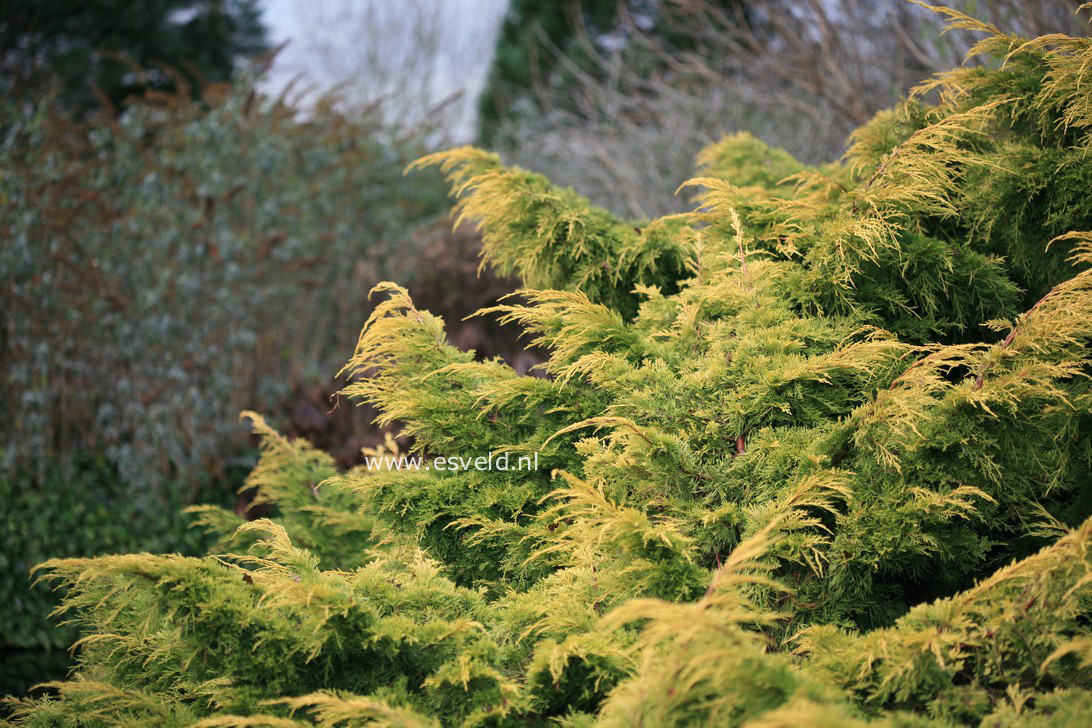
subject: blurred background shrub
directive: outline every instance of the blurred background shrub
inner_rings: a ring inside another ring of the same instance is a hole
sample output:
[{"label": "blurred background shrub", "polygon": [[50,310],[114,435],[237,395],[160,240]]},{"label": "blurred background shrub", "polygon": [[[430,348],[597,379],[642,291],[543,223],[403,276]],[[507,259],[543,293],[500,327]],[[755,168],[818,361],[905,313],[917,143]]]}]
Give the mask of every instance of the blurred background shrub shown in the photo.
[{"label": "blurred background shrub", "polygon": [[70,473],[74,454],[101,453],[141,498],[160,489],[164,482],[193,484],[207,475],[222,480],[226,461],[246,443],[236,417],[244,407],[272,408],[302,378],[328,377],[351,348],[366,313],[369,286],[383,278],[406,279],[421,248],[414,226],[444,210],[444,192],[427,177],[404,178],[401,170],[424,149],[412,136],[388,134],[367,118],[347,118],[322,103],[301,119],[284,104],[259,100],[250,81],[210,86],[197,101],[186,92],[151,92],[117,116],[103,112],[81,122],[38,108],[6,107],[0,156],[0,219],[4,220],[0,265],[4,278],[3,395],[8,405],[0,462],[7,474],[29,472],[41,481],[48,466]]}]

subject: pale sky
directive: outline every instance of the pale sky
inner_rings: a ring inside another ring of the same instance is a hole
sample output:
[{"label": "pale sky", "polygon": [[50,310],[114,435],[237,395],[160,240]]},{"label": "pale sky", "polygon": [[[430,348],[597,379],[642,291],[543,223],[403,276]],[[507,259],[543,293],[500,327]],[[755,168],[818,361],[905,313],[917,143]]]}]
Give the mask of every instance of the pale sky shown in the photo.
[{"label": "pale sky", "polygon": [[350,103],[366,104],[383,96],[390,116],[413,122],[421,120],[429,107],[459,92],[463,94],[435,114],[457,141],[469,141],[475,128],[474,107],[490,64],[497,31],[507,6],[507,0],[262,0],[263,17],[274,45],[290,41],[274,63],[265,88],[277,95],[292,78],[299,76],[297,91],[308,85],[320,93],[341,84],[340,91]]}]

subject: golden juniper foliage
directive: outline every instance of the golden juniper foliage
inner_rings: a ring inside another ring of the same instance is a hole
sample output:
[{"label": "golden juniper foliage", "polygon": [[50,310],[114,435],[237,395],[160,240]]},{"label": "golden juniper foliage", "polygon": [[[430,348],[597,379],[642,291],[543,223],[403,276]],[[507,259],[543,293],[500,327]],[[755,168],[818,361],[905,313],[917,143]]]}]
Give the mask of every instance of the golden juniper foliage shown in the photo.
[{"label": "golden juniper foliage", "polygon": [[320,726],[678,725],[749,726],[1082,725],[1092,709],[1092,125],[1092,40],[1052,36],[1026,41],[953,13],[955,24],[983,31],[990,65],[948,73],[856,132],[846,164],[810,169],[744,134],[730,137],[701,155],[699,207],[691,214],[632,225],[482,151],[462,148],[421,160],[446,170],[466,218],[484,226],[486,262],[524,276],[524,301],[495,308],[551,350],[544,378],[520,377],[499,361],[479,362],[446,344],[440,319],[416,309],[404,289],[389,283],[346,369],[358,375],[345,394],[373,404],[431,456],[539,453],[540,470],[355,470],[338,474],[328,457],[300,441],[288,442],[253,416],[265,445],[250,483],[278,512],[249,524],[215,508],[199,510],[201,524],[224,536],[218,552],[202,559],[144,554],[50,561],[38,573],[68,588],[63,612],[85,630],[76,672],[48,696],[15,702],[15,725]]}]

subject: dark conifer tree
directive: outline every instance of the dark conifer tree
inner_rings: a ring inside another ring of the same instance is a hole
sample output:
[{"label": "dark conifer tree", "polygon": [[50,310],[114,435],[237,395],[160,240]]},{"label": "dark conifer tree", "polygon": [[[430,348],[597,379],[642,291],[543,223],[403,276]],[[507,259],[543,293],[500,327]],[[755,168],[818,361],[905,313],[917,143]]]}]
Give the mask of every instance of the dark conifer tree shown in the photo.
[{"label": "dark conifer tree", "polygon": [[40,92],[41,87],[56,82],[63,102],[80,109],[96,104],[95,88],[115,106],[127,96],[150,88],[175,89],[180,78],[196,92],[205,81],[226,81],[239,61],[269,48],[257,0],[93,0],[6,0],[0,4],[0,68],[5,78],[4,92],[18,96]]}]

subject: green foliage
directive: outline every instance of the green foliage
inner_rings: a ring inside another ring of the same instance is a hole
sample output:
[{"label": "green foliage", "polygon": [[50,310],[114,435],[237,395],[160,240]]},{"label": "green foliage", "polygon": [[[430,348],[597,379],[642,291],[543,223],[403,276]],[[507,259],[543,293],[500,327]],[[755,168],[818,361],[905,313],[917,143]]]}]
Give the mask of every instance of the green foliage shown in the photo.
[{"label": "green foliage", "polygon": [[[326,488],[320,498],[319,489],[338,473],[332,458],[303,440],[288,441],[275,431],[256,413],[246,412],[245,416],[253,421],[254,431],[262,437],[260,461],[244,482],[241,490],[253,493],[248,509],[256,511],[268,506],[276,507],[282,526],[292,531],[294,542],[318,556],[320,564],[331,567],[353,568],[365,564],[369,557],[356,549],[357,544],[368,539],[374,523],[370,517],[359,512],[364,503],[353,492],[333,486]],[[218,537],[217,550],[240,546],[241,529],[246,519],[219,506],[191,506],[187,511],[196,516],[194,524],[210,535]],[[253,543],[255,538],[245,538],[246,543]]]},{"label": "green foliage", "polygon": [[[557,65],[556,50],[571,51],[575,43],[576,26],[588,26],[596,31],[604,31],[614,24],[619,5],[613,0],[593,0],[581,2],[570,0],[515,0],[510,2],[498,36],[488,82],[478,102],[483,138],[487,140],[493,133],[499,119],[527,101],[537,73],[547,77]],[[579,16],[579,23],[572,22]]]},{"label": "green foliage", "polygon": [[0,616],[0,644],[6,653],[4,669],[0,670],[0,683],[6,691],[29,689],[32,674],[57,670],[52,665],[66,666],[64,651],[78,636],[72,627],[60,627],[47,617],[60,598],[42,585],[31,589],[31,568],[47,558],[61,556],[81,557],[136,551],[200,554],[208,548],[208,540],[188,528],[187,520],[180,513],[179,497],[152,503],[133,501],[124,487],[118,487],[115,474],[103,463],[81,463],[76,477],[66,478],[59,473],[51,473],[43,488],[24,481],[0,480],[0,589],[0,603],[6,605]]},{"label": "green foliage", "polygon": [[89,3],[70,0],[7,0],[0,9],[0,48],[4,48],[2,87],[5,93],[21,98],[33,97],[36,89],[55,84],[65,106],[87,109],[102,100],[118,106],[126,97],[145,89],[199,90],[204,83],[228,81],[238,62],[269,47],[256,0],[225,0],[219,3],[190,0],[145,0],[137,5],[119,0],[97,0]]},{"label": "green foliage", "polygon": [[570,189],[557,188],[542,176],[522,170],[502,168],[498,156],[468,147],[423,157],[411,167],[438,165],[459,194],[469,193],[458,203],[459,222],[467,218],[479,221],[483,228],[483,257],[504,274],[515,273],[531,288],[580,290],[594,303],[601,303],[630,317],[636,312],[637,298],[632,292],[635,285],[669,285],[679,278],[684,268],[683,258],[669,241],[677,227],[669,222],[649,224],[643,229],[613,218],[607,210],[594,207]]},{"label": "green foliage", "polygon": [[[304,443],[286,441],[255,420],[266,445],[251,482],[281,513],[241,525],[223,512],[202,510],[203,524],[226,540],[206,559],[144,554],[47,561],[40,574],[69,588],[63,609],[85,632],[77,671],[51,695],[14,704],[19,725],[530,725],[1078,725],[1092,702],[1092,440],[1092,218],[1082,198],[1092,147],[1092,97],[1081,80],[1092,59],[1092,40],[1052,37],[1025,42],[956,14],[953,22],[987,33],[979,50],[1002,62],[938,79],[936,100],[915,97],[858,130],[845,166],[808,168],[741,135],[703,154],[698,210],[634,227],[531,174],[502,168],[493,156],[465,148],[423,159],[446,170],[465,216],[484,226],[486,261],[522,274],[530,289],[490,311],[523,326],[550,354],[543,378],[521,377],[497,360],[481,362],[445,343],[442,324],[393,283],[360,334],[345,395],[377,407],[383,422],[400,422],[424,456],[539,455],[540,470],[332,469],[329,459]],[[1030,184],[1046,201],[1015,220],[1007,200]]]}]

